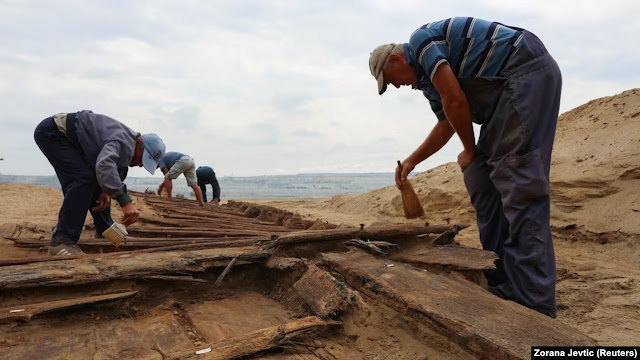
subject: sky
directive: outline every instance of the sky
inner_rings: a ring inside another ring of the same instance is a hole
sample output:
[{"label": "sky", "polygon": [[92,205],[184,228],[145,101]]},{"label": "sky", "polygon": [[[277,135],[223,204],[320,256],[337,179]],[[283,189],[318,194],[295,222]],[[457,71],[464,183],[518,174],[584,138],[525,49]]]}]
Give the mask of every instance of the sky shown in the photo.
[{"label": "sky", "polygon": [[[383,1],[219,0],[147,1],[118,0],[36,1],[0,0],[0,159],[0,173],[19,175],[54,175],[54,170],[33,141],[33,130],[42,119],[57,113],[87,109],[113,117],[140,133],[155,133],[162,137],[169,151],[178,151],[192,156],[198,165],[211,165],[219,176],[246,176],[318,173],[394,172],[396,161],[405,159],[426,137],[437,121],[422,93],[409,87],[389,88],[383,96],[377,94],[376,83],[368,68],[369,53],[379,44],[408,42],[410,34],[422,24],[455,16],[472,16],[525,28],[539,36],[559,64],[563,75],[561,114],[598,97],[609,96],[640,86],[640,49],[637,38],[640,33],[640,2],[631,0],[533,1],[505,0],[475,1]],[[443,149],[416,167],[417,172],[456,160],[463,147],[455,135]],[[143,168],[132,168],[129,176],[149,176]]]}]

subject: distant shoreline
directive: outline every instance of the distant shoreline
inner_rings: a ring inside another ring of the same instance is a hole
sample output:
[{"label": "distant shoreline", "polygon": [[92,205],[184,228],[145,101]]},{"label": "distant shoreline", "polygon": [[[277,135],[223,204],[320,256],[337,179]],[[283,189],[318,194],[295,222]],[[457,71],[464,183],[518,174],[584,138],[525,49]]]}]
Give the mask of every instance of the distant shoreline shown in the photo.
[{"label": "distant shoreline", "polygon": [[[271,199],[330,198],[337,195],[365,193],[372,190],[394,185],[395,173],[367,173],[335,174],[324,173],[320,174],[275,175],[239,177],[218,177],[222,190],[222,200],[235,199],[239,200],[258,199]],[[16,183],[47,186],[57,189],[61,188],[57,176],[0,175],[0,183]],[[148,189],[155,191],[163,179],[158,177],[130,177],[125,180],[128,189],[143,192]],[[192,191],[182,176],[174,181],[173,195],[182,194],[189,199],[192,195]],[[211,186],[207,186],[207,197],[211,199],[212,193]]]}]

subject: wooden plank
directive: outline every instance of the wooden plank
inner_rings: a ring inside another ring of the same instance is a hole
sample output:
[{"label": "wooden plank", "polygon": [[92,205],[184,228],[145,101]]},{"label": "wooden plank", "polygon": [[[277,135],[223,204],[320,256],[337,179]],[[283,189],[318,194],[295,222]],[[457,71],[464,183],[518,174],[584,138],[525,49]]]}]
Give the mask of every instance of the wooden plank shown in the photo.
[{"label": "wooden plank", "polygon": [[28,321],[35,315],[71,309],[112,301],[127,298],[135,295],[138,291],[131,291],[120,293],[86,297],[76,298],[24,305],[18,305],[10,307],[0,308],[0,323],[8,323],[18,321]]},{"label": "wooden plank", "polygon": [[548,317],[513,302],[502,300],[468,281],[430,273],[401,263],[395,263],[393,267],[385,266],[384,261],[361,252],[344,254],[324,254],[325,263],[334,271],[343,276],[347,284],[366,294],[383,302],[394,309],[428,325],[434,330],[443,334],[481,358],[502,359],[526,359],[530,357],[531,346],[586,346],[597,345],[594,340],[572,328]]},{"label": "wooden plank", "polygon": [[184,220],[180,221],[162,221],[146,222],[145,225],[138,226],[134,225],[128,228],[129,231],[141,231],[147,229],[162,230],[167,229],[170,231],[179,229],[184,230],[218,231],[221,230],[244,230],[261,231],[277,233],[280,232],[292,232],[293,230],[275,224],[265,225],[246,223],[241,223],[225,221],[220,223],[207,220],[199,220],[193,221]]},{"label": "wooden plank", "polygon": [[[120,318],[108,321],[79,320],[75,324],[71,321],[54,321],[32,326],[13,326],[10,331],[3,331],[2,339],[12,340],[17,346],[6,346],[0,347],[0,360],[86,360],[90,359],[113,360],[125,360],[152,358],[156,360],[160,359],[157,353],[150,349],[150,345],[157,341],[162,343],[167,351],[178,351],[192,344],[184,329],[176,319],[172,311],[153,311],[149,314],[139,313],[133,318]],[[48,330],[43,327],[52,326]]]},{"label": "wooden plank", "polygon": [[161,210],[185,214],[192,214],[197,216],[218,217],[222,218],[224,217],[247,218],[244,213],[226,207],[210,206],[202,207],[191,201],[184,201],[178,200],[170,201],[162,199],[153,199],[146,197],[145,201],[148,205]]},{"label": "wooden plank", "polygon": [[188,250],[212,248],[233,247],[242,247],[261,244],[260,243],[268,240],[267,238],[255,237],[250,239],[244,238],[226,239],[226,241],[218,240],[203,241],[194,243],[175,245],[166,245],[145,249],[135,250],[134,253],[147,252],[169,251],[182,250]]},{"label": "wooden plank", "polygon": [[[394,225],[396,226],[378,227],[374,227],[362,229],[345,229],[311,230],[292,232],[284,235],[280,235],[277,239],[269,243],[265,244],[264,248],[268,249],[284,245],[314,242],[343,241],[358,238],[363,240],[388,241],[395,239],[413,237],[424,234],[439,234],[452,229],[453,225],[439,225],[427,226],[405,225]],[[468,227],[468,225],[455,225],[462,229]]]},{"label": "wooden plank", "polygon": [[293,286],[298,294],[312,310],[314,314],[323,318],[337,315],[345,311],[351,302],[354,295],[350,289],[343,283],[334,278],[331,274],[319,268],[315,265],[311,265],[307,271]]},{"label": "wooden plank", "polygon": [[151,275],[153,276],[148,276],[141,279],[144,280],[151,280],[170,281],[185,282],[208,283],[208,280],[194,278],[191,276],[181,276],[159,275]]},{"label": "wooden plank", "polygon": [[307,260],[299,258],[283,257],[271,256],[265,264],[266,267],[270,269],[283,270],[301,270],[306,269]]},{"label": "wooden plank", "polygon": [[216,229],[206,230],[198,230],[194,229],[188,230],[177,228],[151,229],[140,228],[129,231],[132,236],[139,235],[152,236],[156,235],[165,236],[169,235],[173,237],[236,237],[259,236],[267,236],[271,234],[271,232],[265,231],[256,231],[247,229],[243,230],[220,230]]},{"label": "wooden plank", "polygon": [[19,288],[43,286],[62,286],[102,282],[120,279],[138,279],[153,275],[162,275],[193,272],[202,272],[209,268],[226,266],[231,259],[237,257],[239,261],[250,262],[265,262],[269,254],[254,247],[240,247],[238,248],[221,248],[201,250],[147,253],[136,253],[76,259],[66,261],[46,262],[0,267],[0,289],[7,288]]},{"label": "wooden plank", "polygon": [[[110,252],[98,254],[89,254],[61,257],[54,257],[47,255],[36,257],[30,257],[10,259],[0,259],[0,267],[5,266],[43,262],[66,261],[74,259],[102,257],[116,257],[129,254],[148,253],[166,251],[174,251],[203,249],[220,248],[245,247],[259,244],[270,239],[266,237],[253,237],[249,238],[235,238],[231,239],[213,238],[190,238],[188,242],[177,245],[173,245],[170,241],[154,244],[151,246],[142,245],[138,246],[132,246],[137,250],[126,250],[131,247],[124,244],[117,248],[113,247],[111,243],[91,244],[88,245],[81,242],[79,245],[84,248],[89,247],[108,247],[112,249],[125,250],[125,251]],[[45,246],[48,244],[44,243],[38,246]],[[183,239],[173,239],[177,241]]]},{"label": "wooden plank", "polygon": [[239,226],[259,228],[278,229],[285,231],[293,231],[283,227],[272,222],[268,222],[244,217],[206,217],[171,214],[171,217],[140,217],[139,221],[140,225],[137,223],[131,226],[132,228],[139,227],[143,227],[150,224],[157,225],[165,225],[183,227],[202,225],[209,227],[230,227]]},{"label": "wooden plank", "polygon": [[[119,244],[118,250],[149,248],[176,246],[183,246],[194,245],[194,247],[199,247],[196,245],[210,245],[215,248],[214,244],[218,244],[218,247],[222,247],[245,246],[268,241],[271,237],[263,236],[252,236],[250,237],[218,237],[184,238],[175,237],[167,238],[149,238],[127,237],[126,242]],[[23,238],[14,240],[15,247],[34,248],[48,246],[49,240],[36,238]],[[109,240],[101,239],[81,239],[78,244],[82,248],[102,247],[107,248],[116,249]]]},{"label": "wooden plank", "polygon": [[309,331],[332,325],[341,325],[341,323],[336,321],[326,321],[314,316],[310,316],[304,318],[298,319],[276,326],[270,327],[253,332],[246,335],[227,339],[221,342],[202,346],[202,348],[210,348],[210,351],[202,354],[195,354],[196,350],[192,350],[175,353],[168,353],[168,357],[174,360],[189,360],[193,359],[206,360],[219,360],[232,359],[247,356],[278,347],[285,344],[300,333]]},{"label": "wooden plank", "polygon": [[54,257],[47,255],[39,257],[30,257],[10,259],[0,259],[0,266],[7,266],[25,264],[40,262],[58,261],[75,259],[82,258],[82,255],[76,255],[65,257]]},{"label": "wooden plank", "polygon": [[478,270],[495,269],[494,261],[499,257],[493,252],[461,246],[452,245],[454,246],[434,246],[426,247],[410,254],[400,254],[393,258],[400,261],[414,265],[423,268],[424,265],[429,266],[441,266],[447,270]]}]

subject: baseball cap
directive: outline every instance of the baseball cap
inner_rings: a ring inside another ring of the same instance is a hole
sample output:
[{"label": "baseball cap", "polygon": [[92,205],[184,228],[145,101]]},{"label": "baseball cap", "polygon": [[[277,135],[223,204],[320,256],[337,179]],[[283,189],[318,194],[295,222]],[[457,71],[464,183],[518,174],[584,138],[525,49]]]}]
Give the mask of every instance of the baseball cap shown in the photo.
[{"label": "baseball cap", "polygon": [[370,55],[369,64],[371,73],[377,81],[378,85],[378,91],[381,96],[386,90],[387,84],[384,79],[383,70],[384,65],[387,61],[389,56],[392,52],[396,44],[390,43],[391,44],[386,44],[376,47]]},{"label": "baseball cap", "polygon": [[142,158],[142,162],[144,167],[147,171],[153,175],[160,161],[164,154],[166,149],[165,145],[162,140],[158,135],[151,133],[147,134],[144,134],[141,136],[144,148],[144,152]]}]

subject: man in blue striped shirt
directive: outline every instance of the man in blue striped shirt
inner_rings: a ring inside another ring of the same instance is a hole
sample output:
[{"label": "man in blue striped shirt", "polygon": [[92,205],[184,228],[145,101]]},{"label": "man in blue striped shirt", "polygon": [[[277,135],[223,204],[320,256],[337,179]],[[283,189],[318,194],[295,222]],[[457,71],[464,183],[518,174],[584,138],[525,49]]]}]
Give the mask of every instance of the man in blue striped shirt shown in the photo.
[{"label": "man in blue striped shirt", "polygon": [[[483,248],[497,253],[496,270],[485,272],[492,294],[512,300],[552,317],[556,316],[555,283],[555,260],[550,228],[550,205],[549,174],[552,148],[557,121],[562,82],[559,68],[540,40],[527,30],[471,17],[461,17],[429,23],[419,28],[412,34],[408,43],[381,45],[372,52],[369,63],[371,72],[378,82],[378,94],[384,93],[388,84],[396,86],[410,85],[421,91],[429,101],[438,121],[423,143],[402,162],[402,168],[396,168],[396,182],[398,186],[417,165],[439,150],[457,133],[465,150],[457,157],[472,203],[477,213],[477,221]],[[476,145],[472,121],[482,126]]]}]

